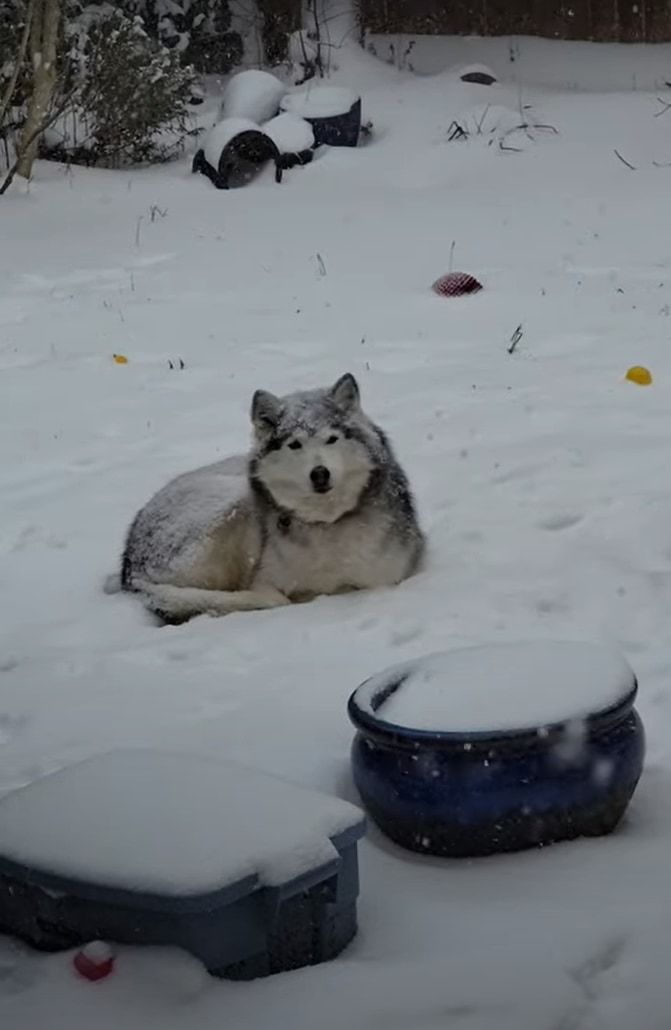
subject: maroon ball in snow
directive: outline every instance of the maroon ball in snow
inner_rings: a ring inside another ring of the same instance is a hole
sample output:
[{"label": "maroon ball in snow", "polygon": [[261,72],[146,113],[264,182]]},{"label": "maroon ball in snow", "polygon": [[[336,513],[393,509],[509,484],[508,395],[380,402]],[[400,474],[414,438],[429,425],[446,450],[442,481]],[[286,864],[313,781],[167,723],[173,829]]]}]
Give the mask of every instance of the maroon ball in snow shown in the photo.
[{"label": "maroon ball in snow", "polygon": [[73,957],[73,964],[76,971],[84,978],[93,982],[103,979],[112,973],[115,959],[114,952],[107,943],[100,941],[94,941],[79,950]]},{"label": "maroon ball in snow", "polygon": [[431,285],[434,292],[441,296],[449,297],[460,296],[477,292],[483,288],[480,282],[468,273],[460,272],[451,272],[442,276]]}]

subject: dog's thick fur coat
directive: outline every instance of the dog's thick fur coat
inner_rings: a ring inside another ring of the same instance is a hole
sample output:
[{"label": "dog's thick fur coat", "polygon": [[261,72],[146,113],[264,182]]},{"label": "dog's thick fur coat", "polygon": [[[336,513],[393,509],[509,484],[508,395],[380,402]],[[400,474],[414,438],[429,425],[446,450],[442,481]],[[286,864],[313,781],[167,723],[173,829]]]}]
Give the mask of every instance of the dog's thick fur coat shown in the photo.
[{"label": "dog's thick fur coat", "polygon": [[280,398],[258,390],[252,400],[253,445],[249,458],[235,457],[179,476],[159,491],[137,515],[128,533],[121,566],[121,588],[139,593],[149,608],[167,622],[180,622],[200,614],[222,615],[233,612],[274,607],[324,594],[395,584],[414,573],[425,546],[408,483],[384,433],[362,412],[356,380],[347,373],[331,388],[302,392]]}]

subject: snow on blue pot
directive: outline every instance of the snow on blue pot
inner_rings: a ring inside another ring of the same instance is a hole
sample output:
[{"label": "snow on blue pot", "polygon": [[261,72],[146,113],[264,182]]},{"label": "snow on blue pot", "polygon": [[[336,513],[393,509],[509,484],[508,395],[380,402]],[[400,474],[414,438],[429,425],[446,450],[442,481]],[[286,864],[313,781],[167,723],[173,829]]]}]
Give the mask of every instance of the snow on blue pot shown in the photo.
[{"label": "snow on blue pot", "polygon": [[578,837],[608,834],[619,824],[642,772],[645,730],[633,705],[638,685],[632,669],[617,653],[588,643],[536,642],[446,651],[397,665],[362,684],[349,699],[348,713],[357,731],[352,748],[353,776],[364,805],[379,828],[395,842],[414,851],[445,856],[474,856],[513,851]]}]

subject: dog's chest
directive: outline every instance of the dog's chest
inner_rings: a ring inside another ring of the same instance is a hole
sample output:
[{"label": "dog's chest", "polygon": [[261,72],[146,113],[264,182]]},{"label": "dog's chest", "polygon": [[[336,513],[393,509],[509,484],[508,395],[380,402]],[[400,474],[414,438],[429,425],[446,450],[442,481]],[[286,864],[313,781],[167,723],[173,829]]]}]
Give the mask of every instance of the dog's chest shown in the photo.
[{"label": "dog's chest", "polygon": [[362,587],[372,585],[377,578],[375,567],[379,559],[384,528],[371,518],[358,517],[327,526],[321,525],[307,526],[275,519],[269,525],[262,559],[257,578],[274,586],[288,596],[332,593],[347,587]]}]

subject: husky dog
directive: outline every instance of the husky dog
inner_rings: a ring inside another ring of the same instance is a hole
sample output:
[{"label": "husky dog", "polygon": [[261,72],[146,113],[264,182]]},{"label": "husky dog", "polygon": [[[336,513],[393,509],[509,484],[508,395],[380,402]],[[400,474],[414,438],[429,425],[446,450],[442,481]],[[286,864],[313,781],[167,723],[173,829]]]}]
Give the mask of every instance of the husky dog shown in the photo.
[{"label": "husky dog", "polygon": [[252,399],[253,444],[249,458],[235,457],[183,474],[166,485],[140,511],[129,529],[122,560],[121,589],[139,592],[148,608],[167,622],[181,622],[200,614],[223,615],[231,612],[270,608],[326,594],[396,584],[416,571],[425,547],[410,488],[384,433],[362,412],[357,382],[347,373],[330,388],[294,393],[282,398],[258,389]]}]

